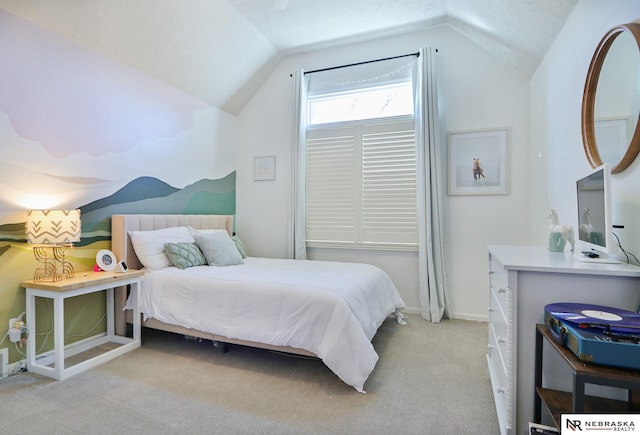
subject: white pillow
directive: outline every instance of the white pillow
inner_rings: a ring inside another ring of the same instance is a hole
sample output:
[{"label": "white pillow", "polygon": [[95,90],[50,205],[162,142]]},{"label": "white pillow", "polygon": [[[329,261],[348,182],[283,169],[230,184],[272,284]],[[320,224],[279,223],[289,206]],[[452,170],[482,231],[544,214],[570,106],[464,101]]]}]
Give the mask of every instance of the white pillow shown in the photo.
[{"label": "white pillow", "polygon": [[199,234],[203,235],[206,234],[211,234],[221,232],[227,233],[227,229],[197,229],[192,227],[188,227],[189,230],[191,234],[194,238]]},{"label": "white pillow", "polygon": [[214,266],[222,266],[243,264],[243,259],[234,242],[226,231],[217,231],[213,232],[205,231],[199,231],[194,234],[196,242],[206,258],[209,265]]},{"label": "white pillow", "polygon": [[159,269],[171,266],[173,265],[165,252],[164,243],[193,243],[195,240],[187,227],[172,227],[150,231],[130,231],[129,234],[136,254],[141,263],[146,267],[152,269]]}]

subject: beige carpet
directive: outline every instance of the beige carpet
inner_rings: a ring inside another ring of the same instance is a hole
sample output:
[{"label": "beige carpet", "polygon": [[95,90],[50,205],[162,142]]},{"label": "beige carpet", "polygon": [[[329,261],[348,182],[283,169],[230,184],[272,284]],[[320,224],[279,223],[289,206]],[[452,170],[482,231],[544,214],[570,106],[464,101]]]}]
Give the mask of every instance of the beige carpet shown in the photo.
[{"label": "beige carpet", "polygon": [[143,332],[143,347],[96,368],[59,382],[28,373],[10,377],[0,382],[0,434],[356,434],[499,434],[486,363],[487,324],[454,320],[432,324],[410,314],[407,325],[401,326],[393,318],[383,324],[373,342],[381,360],[365,385],[368,394],[361,394],[343,383],[319,361],[233,345],[226,355],[210,343],[186,340],[181,336],[153,331]]}]

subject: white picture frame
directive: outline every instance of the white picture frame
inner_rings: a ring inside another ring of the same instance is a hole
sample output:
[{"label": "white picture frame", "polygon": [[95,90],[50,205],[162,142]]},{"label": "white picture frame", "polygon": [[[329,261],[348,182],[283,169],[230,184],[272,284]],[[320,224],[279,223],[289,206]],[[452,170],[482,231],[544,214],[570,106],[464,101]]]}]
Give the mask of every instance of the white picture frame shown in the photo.
[{"label": "white picture frame", "polygon": [[509,193],[508,178],[508,128],[452,132],[448,133],[448,195],[492,195]]},{"label": "white picture frame", "polygon": [[275,156],[259,156],[254,158],[254,170],[253,177],[254,181],[266,181],[275,180]]},{"label": "white picture frame", "polygon": [[629,131],[630,122],[628,117],[620,117],[616,118],[603,118],[594,121],[594,126],[596,141],[602,163],[610,163],[612,167],[616,166],[624,156],[629,145],[629,137],[634,133]]}]

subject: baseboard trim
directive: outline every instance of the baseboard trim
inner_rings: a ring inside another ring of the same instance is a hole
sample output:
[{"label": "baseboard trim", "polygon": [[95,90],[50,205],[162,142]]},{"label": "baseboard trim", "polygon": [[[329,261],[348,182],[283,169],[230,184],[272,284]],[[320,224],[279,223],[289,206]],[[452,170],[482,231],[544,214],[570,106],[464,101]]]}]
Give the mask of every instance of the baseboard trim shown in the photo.
[{"label": "baseboard trim", "polygon": [[[451,319],[460,320],[474,321],[481,322],[485,322],[485,324],[489,320],[487,315],[483,315],[468,313],[459,313],[455,312],[451,314]],[[403,313],[408,314],[416,314],[421,315],[421,310],[418,308],[408,307],[403,310]]]},{"label": "baseboard trim", "polygon": [[485,322],[485,323],[489,321],[488,316],[468,313],[451,313],[451,319],[464,320],[480,322]]}]

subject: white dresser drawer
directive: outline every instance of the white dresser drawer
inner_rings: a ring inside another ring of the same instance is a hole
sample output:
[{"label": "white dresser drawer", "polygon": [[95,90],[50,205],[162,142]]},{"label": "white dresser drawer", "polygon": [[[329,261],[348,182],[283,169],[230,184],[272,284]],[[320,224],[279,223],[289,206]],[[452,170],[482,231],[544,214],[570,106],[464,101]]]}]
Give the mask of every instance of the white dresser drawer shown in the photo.
[{"label": "white dresser drawer", "polygon": [[493,362],[494,366],[496,370],[500,376],[500,382],[499,382],[502,386],[506,386],[507,382],[506,378],[508,373],[507,368],[506,359],[503,357],[505,356],[498,342],[497,341],[497,337],[492,325],[489,325],[489,354],[490,358]]},{"label": "white dresser drawer", "polygon": [[487,358],[494,399],[501,435],[511,434],[513,429],[510,409],[511,405],[508,399],[510,395],[508,391],[508,377],[505,364],[497,343],[495,339],[495,332],[490,325],[489,332],[489,349]]},{"label": "white dresser drawer", "polygon": [[489,258],[489,348],[487,357],[489,370],[501,435],[514,435],[515,431],[514,405],[513,401],[515,385],[515,380],[513,376],[513,366],[515,358],[513,336],[513,305],[514,296],[509,284],[510,273],[498,259],[490,253]]},{"label": "white dresser drawer", "polygon": [[508,272],[499,261],[492,256],[490,256],[489,273],[489,279],[490,287],[495,293],[497,297],[497,300],[502,308],[503,312],[507,313],[507,292],[509,291]]},{"label": "white dresser drawer", "polygon": [[511,333],[508,320],[507,313],[503,310],[503,306],[498,301],[498,297],[496,294],[494,289],[491,289],[490,294],[490,306],[489,308],[490,324],[493,329],[495,336],[495,340],[506,365],[508,363],[507,352],[511,345]]}]

